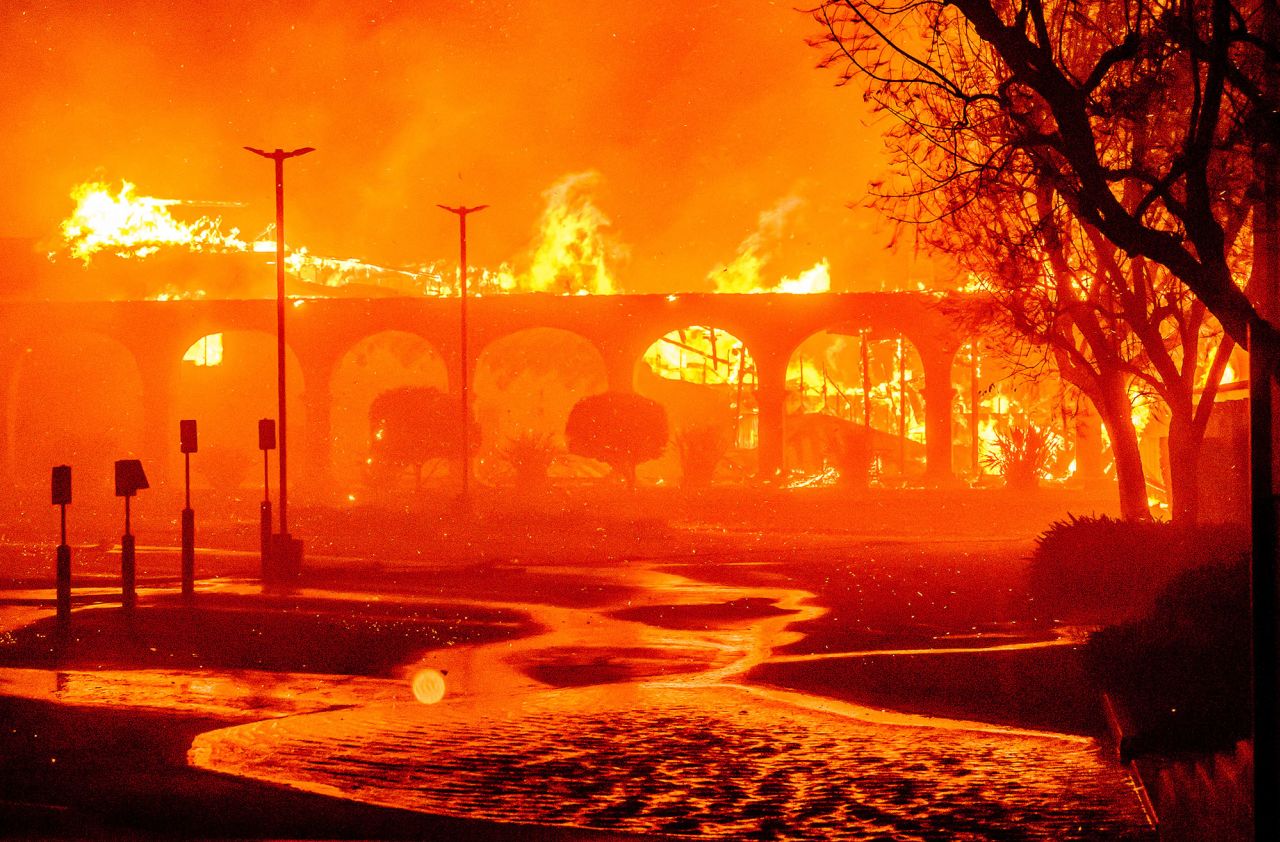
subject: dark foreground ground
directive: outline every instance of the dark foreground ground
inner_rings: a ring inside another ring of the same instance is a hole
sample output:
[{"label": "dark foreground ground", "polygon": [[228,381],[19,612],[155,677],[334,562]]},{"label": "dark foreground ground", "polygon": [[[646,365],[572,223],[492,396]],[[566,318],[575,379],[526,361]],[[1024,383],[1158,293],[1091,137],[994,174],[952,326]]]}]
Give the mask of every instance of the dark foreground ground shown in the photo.
[{"label": "dark foreground ground", "polygon": [[[506,510],[495,504],[465,518],[445,510],[388,515],[367,511],[303,513],[297,532],[310,535],[307,585],[370,595],[357,615],[342,617],[303,594],[218,593],[219,583],[256,575],[253,554],[201,554],[202,593],[194,616],[174,600],[176,556],[170,549],[141,554],[142,611],[131,625],[109,606],[78,610],[73,638],[59,642],[47,617],[48,548],[29,540],[10,541],[0,582],[0,608],[14,618],[0,648],[0,666],[72,670],[202,667],[391,677],[421,649],[520,638],[537,630],[519,611],[482,610],[448,601],[473,599],[575,606],[610,604],[626,597],[625,589],[603,577],[521,574],[523,565],[569,561],[608,568],[639,557],[654,560],[683,576],[728,584],[781,584],[810,592],[829,612],[794,629],[805,634],[751,673],[750,681],[897,710],[1083,734],[1101,731],[1095,695],[1070,647],[955,654],[847,655],[864,651],[983,647],[1052,639],[1054,618],[1039,616],[1021,588],[1020,574],[1031,536],[1067,507],[1095,510],[1103,504],[1086,498],[970,499],[950,493],[914,498],[907,512],[901,498],[854,506],[833,495],[758,504],[705,500],[683,506],[648,497],[628,508]],[[252,717],[251,712],[165,711],[163,701],[141,708],[81,706],[16,693],[0,697],[0,825],[8,835],[109,837],[549,839],[612,838],[612,833],[452,819],[375,807],[192,769],[184,762],[192,737]],[[781,612],[774,606],[730,603],[711,607],[650,607],[644,622],[688,628],[749,622]],[[118,558],[107,540],[77,548],[78,603],[110,600],[88,589],[116,583]],[[255,524],[226,522],[207,526],[201,536],[228,549],[252,549]],[[573,673],[573,685],[627,677],[615,660]],[[153,543],[172,546],[171,535],[161,533]]]}]

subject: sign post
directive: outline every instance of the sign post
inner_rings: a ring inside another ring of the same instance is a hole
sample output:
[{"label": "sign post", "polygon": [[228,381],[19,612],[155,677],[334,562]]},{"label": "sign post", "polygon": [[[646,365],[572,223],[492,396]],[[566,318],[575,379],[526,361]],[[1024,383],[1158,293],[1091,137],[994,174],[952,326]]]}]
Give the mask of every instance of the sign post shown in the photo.
[{"label": "sign post", "polygon": [[264,498],[260,506],[260,547],[262,571],[262,578],[264,582],[272,580],[271,550],[272,536],[272,506],[269,490],[269,451],[276,448],[276,439],[275,420],[267,418],[258,420],[258,447],[263,453],[264,479]]},{"label": "sign post", "polygon": [[185,480],[185,506],[181,514],[181,561],[182,597],[189,603],[194,600],[194,570],[195,518],[191,503],[190,478],[190,454],[198,451],[197,424],[195,420],[188,419],[180,421],[180,449],[184,456]]},{"label": "sign post", "polygon": [[125,524],[121,548],[122,608],[131,613],[136,606],[136,568],[135,539],[131,532],[130,508],[131,498],[140,490],[150,487],[140,461],[135,459],[127,459],[115,461],[115,495],[125,498]]},{"label": "sign post", "polygon": [[52,504],[60,506],[60,542],[56,551],[56,601],[57,623],[59,630],[65,631],[70,626],[71,598],[71,554],[67,539],[67,507],[71,502],[71,466],[61,465],[52,468]]}]

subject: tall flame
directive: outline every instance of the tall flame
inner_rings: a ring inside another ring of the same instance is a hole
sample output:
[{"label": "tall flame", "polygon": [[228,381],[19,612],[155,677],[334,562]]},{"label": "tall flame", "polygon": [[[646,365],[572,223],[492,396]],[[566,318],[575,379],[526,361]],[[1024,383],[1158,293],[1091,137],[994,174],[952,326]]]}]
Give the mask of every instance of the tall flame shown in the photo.
[{"label": "tall flame", "polygon": [[543,194],[547,202],[540,221],[540,236],[524,286],[530,291],[569,294],[613,294],[618,290],[609,265],[625,256],[625,251],[608,233],[611,221],[594,202],[591,194],[600,177],[596,171],[566,175]]}]

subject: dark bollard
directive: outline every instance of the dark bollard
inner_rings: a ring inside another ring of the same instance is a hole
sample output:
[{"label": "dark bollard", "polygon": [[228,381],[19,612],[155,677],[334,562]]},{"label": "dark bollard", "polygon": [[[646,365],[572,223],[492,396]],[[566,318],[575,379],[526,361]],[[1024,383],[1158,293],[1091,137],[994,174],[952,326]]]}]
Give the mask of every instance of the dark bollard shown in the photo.
[{"label": "dark bollard", "polygon": [[197,421],[191,419],[180,420],[180,450],[184,456],[184,471],[185,505],[181,515],[181,531],[182,535],[181,562],[182,594],[184,601],[190,603],[194,598],[194,562],[195,528],[194,512],[191,506],[190,455],[198,451]]},{"label": "dark bollard", "polygon": [[71,553],[67,541],[67,507],[71,502],[71,467],[63,465],[52,468],[52,503],[60,507],[60,543],[56,551],[56,609],[57,623],[60,630],[64,631],[70,626],[71,598]]},{"label": "dark bollard", "polygon": [[182,510],[181,520],[182,538],[181,559],[182,593],[184,599],[190,601],[194,599],[194,568],[195,546],[195,512],[188,507]]},{"label": "dark bollard", "polygon": [[264,582],[272,581],[272,566],[271,562],[272,544],[272,503],[268,500],[263,500],[260,506],[260,544],[262,568],[262,578]]},{"label": "dark bollard", "polygon": [[121,545],[122,608],[131,613],[136,605],[136,574],[135,541],[131,531],[131,500],[138,490],[149,488],[149,484],[139,460],[117,460],[115,464],[115,487],[116,495],[125,498],[125,529]]},{"label": "dark bollard", "polygon": [[60,628],[65,630],[70,625],[71,607],[71,551],[69,546],[64,543],[57,547],[56,566],[57,583],[56,588],[57,621]]},{"label": "dark bollard", "polygon": [[273,563],[272,505],[269,490],[269,452],[276,448],[276,428],[274,419],[261,419],[258,423],[259,448],[263,453],[264,498],[261,504],[260,529],[262,571],[263,584],[274,583],[278,576],[279,566]]},{"label": "dark bollard", "polygon": [[135,540],[134,535],[126,534],[122,537],[121,546],[122,605],[126,611],[132,611],[136,605],[136,573]]}]

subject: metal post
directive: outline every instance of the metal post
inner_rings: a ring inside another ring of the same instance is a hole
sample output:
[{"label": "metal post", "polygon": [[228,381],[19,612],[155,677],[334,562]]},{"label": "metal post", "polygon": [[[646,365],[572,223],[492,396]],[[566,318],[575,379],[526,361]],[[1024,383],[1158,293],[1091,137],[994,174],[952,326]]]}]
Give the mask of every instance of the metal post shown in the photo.
[{"label": "metal post", "polygon": [[458,216],[459,222],[460,252],[460,383],[461,463],[462,469],[460,502],[465,506],[469,504],[470,464],[470,440],[468,329],[467,313],[468,295],[468,274],[466,228],[466,218],[468,214],[486,209],[488,205],[451,207],[443,205],[436,205],[442,209]]},{"label": "metal post", "polygon": [[287,517],[287,415],[285,313],[286,315],[284,211],[284,160],[314,151],[310,146],[287,152],[279,148],[270,153],[250,147],[243,147],[249,151],[274,161],[276,217],[277,370],[277,379],[279,470],[279,517],[281,568],[291,570],[300,563],[300,546],[295,546],[289,535]]},{"label": "metal post", "polygon": [[269,462],[268,451],[264,450],[264,499],[260,505],[260,547],[262,567],[262,577],[264,581],[270,580],[270,561],[272,526],[272,505],[269,495]]},{"label": "metal post", "polygon": [[277,362],[278,444],[280,455],[278,462],[279,476],[279,532],[283,535],[288,535],[287,514],[287,439],[288,435],[286,375],[286,300],[284,261],[285,257],[284,220],[284,183],[283,158],[277,156],[274,160],[275,174],[276,225],[276,278],[277,308]]},{"label": "metal post", "polygon": [[[1253,651],[1254,797],[1255,840],[1274,839],[1280,836],[1280,809],[1275,798],[1280,781],[1280,576],[1280,538],[1277,534],[1276,489],[1276,405],[1277,350],[1253,341],[1252,329],[1249,336],[1250,368],[1251,538],[1251,607]],[[1280,66],[1273,60],[1264,62],[1263,90],[1269,102],[1260,119],[1254,147],[1254,165],[1260,188],[1254,223],[1255,236],[1254,255],[1257,288],[1249,284],[1260,316],[1275,325],[1280,311],[1280,150],[1277,145],[1280,117],[1275,107],[1280,94]],[[1262,38],[1268,50],[1280,43],[1280,9],[1274,1],[1262,3]]]},{"label": "metal post", "polygon": [[132,496],[125,496],[125,530],[121,543],[122,607],[127,611],[132,611],[136,605],[136,569],[135,540],[131,532],[130,504]]},{"label": "metal post", "polygon": [[1277,618],[1280,614],[1277,597],[1277,524],[1274,488],[1274,434],[1273,379],[1276,359],[1261,347],[1250,347],[1250,423],[1252,538],[1251,591],[1253,635],[1255,770],[1255,815],[1257,839],[1273,838],[1280,829],[1280,818],[1273,803],[1275,793],[1271,790],[1280,776],[1280,738],[1275,714],[1280,704],[1276,673],[1280,650],[1277,645]]},{"label": "metal post", "polygon": [[191,506],[190,485],[190,453],[184,453],[185,495],[185,506],[181,514],[181,589],[184,600],[190,601],[194,599],[194,557],[195,525],[194,512]]},{"label": "metal post", "polygon": [[57,615],[57,622],[60,629],[65,630],[70,626],[71,600],[71,555],[70,548],[67,542],[67,523],[66,504],[62,503],[60,507],[60,543],[56,551],[56,567],[57,589],[56,595]]}]

